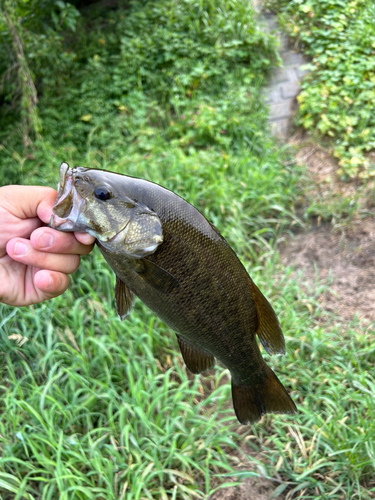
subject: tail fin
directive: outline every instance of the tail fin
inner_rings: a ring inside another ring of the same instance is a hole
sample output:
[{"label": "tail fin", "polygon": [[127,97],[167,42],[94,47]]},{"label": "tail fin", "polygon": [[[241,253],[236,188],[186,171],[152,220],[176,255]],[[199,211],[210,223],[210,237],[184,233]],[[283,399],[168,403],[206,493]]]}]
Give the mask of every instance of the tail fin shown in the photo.
[{"label": "tail fin", "polygon": [[238,420],[242,424],[251,424],[259,421],[264,414],[269,413],[295,413],[297,409],[294,403],[273,371],[267,366],[265,377],[262,382],[252,386],[236,384],[232,378],[232,396],[234,409]]}]

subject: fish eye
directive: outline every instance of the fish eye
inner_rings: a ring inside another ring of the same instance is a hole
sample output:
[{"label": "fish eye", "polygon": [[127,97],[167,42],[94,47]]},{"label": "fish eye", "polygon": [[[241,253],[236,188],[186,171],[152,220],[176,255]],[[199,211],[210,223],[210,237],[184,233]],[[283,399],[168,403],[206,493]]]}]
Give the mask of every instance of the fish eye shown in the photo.
[{"label": "fish eye", "polygon": [[94,191],[94,196],[98,199],[102,201],[105,201],[111,198],[112,197],[112,193],[111,192],[108,188],[103,186],[98,186],[100,187],[96,187]]}]

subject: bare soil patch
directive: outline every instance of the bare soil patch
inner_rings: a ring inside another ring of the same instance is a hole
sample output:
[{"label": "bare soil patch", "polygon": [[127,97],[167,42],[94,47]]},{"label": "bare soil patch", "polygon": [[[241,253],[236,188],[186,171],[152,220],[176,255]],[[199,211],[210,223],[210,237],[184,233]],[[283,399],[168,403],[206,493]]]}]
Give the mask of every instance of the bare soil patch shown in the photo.
[{"label": "bare soil patch", "polygon": [[[296,274],[301,286],[308,290],[313,290],[318,277],[319,284],[330,284],[329,288],[318,298],[323,308],[329,313],[333,313],[348,321],[352,320],[356,317],[369,323],[375,321],[375,222],[374,199],[374,181],[368,181],[365,188],[361,181],[344,182],[339,179],[336,173],[338,168],[337,162],[328,152],[317,144],[302,145],[298,149],[295,158],[296,162],[305,164],[308,169],[309,185],[306,195],[311,200],[318,199],[324,204],[336,203],[343,198],[359,202],[359,210],[354,218],[342,220],[338,217],[331,223],[322,224],[320,218],[307,231],[286,239],[280,247],[281,259],[284,265],[292,266],[297,271],[303,271]],[[291,142],[298,145],[298,138],[292,138]],[[368,217],[361,219],[357,218],[361,214]]]},{"label": "bare soil patch", "polygon": [[[258,477],[256,478],[247,478],[243,480],[240,486],[219,490],[209,497],[209,500],[269,500],[276,488],[273,482],[267,479]],[[275,500],[282,500],[283,496],[277,496],[272,499]]]},{"label": "bare soil patch", "polygon": [[304,143],[305,133],[299,132],[290,139],[289,144],[296,146],[295,163],[302,165],[306,165],[308,169],[308,176],[311,182],[305,193],[308,200],[319,200],[328,205],[331,205],[344,197],[345,198],[357,201],[361,210],[368,211],[374,209],[375,199],[374,194],[375,184],[374,179],[365,182],[360,179],[351,180],[350,182],[342,181],[337,174],[339,167],[337,161],[328,151],[318,144],[312,143]]},{"label": "bare soil patch", "polygon": [[298,274],[301,286],[307,290],[314,289],[318,274],[319,283],[331,283],[329,287],[318,299],[323,309],[330,313],[334,313],[344,319],[350,321],[357,317],[368,322],[375,322],[375,218],[369,218],[364,220],[355,222],[342,233],[333,232],[332,226],[327,224],[319,227],[315,227],[306,233],[299,234],[285,243],[281,251],[282,262],[286,265],[290,265],[304,272]]},{"label": "bare soil patch", "polygon": [[[271,500],[284,500],[286,494],[274,496],[276,488],[280,485],[281,479],[279,475],[273,480],[260,476],[243,478],[240,485],[218,490],[213,494],[209,496],[208,500]],[[248,439],[251,439],[247,426],[238,425],[236,432],[244,437],[241,448],[241,452],[237,452],[231,453],[233,460],[238,463],[236,465],[237,472],[246,471],[246,472],[253,471],[258,473],[260,472],[256,463],[263,463],[266,459],[261,452],[255,452],[253,448],[248,444]],[[226,480],[236,482],[237,477],[231,477]],[[254,462],[249,461],[247,457],[254,457]]]}]

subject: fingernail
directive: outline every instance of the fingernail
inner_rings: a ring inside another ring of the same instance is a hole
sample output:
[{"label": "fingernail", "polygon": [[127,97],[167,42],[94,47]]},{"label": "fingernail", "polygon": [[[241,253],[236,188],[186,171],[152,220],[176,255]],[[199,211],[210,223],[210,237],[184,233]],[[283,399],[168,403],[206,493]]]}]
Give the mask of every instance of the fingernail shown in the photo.
[{"label": "fingernail", "polygon": [[15,243],[14,250],[14,254],[20,256],[24,255],[27,251],[27,245],[24,243],[19,241]]},{"label": "fingernail", "polygon": [[53,245],[54,241],[54,237],[49,233],[45,232],[40,236],[38,241],[40,248],[47,248]]}]

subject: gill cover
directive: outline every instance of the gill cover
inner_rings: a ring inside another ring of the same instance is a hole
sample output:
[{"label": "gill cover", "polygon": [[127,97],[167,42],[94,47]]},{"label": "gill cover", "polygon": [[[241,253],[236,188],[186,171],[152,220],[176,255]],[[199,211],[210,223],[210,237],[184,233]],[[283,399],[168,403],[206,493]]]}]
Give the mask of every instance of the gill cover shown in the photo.
[{"label": "gill cover", "polygon": [[104,240],[97,236],[102,246],[108,250],[124,254],[127,258],[134,259],[140,259],[155,252],[157,248],[163,241],[162,224],[157,214],[144,205],[136,203],[130,211],[129,218],[123,229],[112,238],[108,240]]}]

